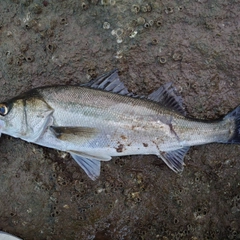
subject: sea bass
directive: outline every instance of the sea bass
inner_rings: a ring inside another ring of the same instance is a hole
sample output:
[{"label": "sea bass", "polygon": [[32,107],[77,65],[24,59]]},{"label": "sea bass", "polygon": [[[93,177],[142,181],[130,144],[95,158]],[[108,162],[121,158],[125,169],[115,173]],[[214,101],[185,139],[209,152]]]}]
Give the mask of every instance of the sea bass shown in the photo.
[{"label": "sea bass", "polygon": [[39,145],[68,152],[83,169],[91,179],[95,180],[100,174],[101,161],[109,161],[112,157],[117,156],[143,154],[153,154],[161,158],[174,172],[181,172],[183,168],[183,159],[190,146],[215,142],[222,143],[240,143],[240,106],[222,118],[214,121],[206,121],[188,118],[185,113],[181,100],[171,84],[166,84],[148,96],[144,97],[135,95],[127,90],[119,77],[116,69],[85,84],[78,86],[58,86],[37,88],[6,101],[0,104],[0,129],[2,133]]},{"label": "sea bass", "polygon": [[19,238],[8,233],[0,231],[0,240],[23,240]]}]

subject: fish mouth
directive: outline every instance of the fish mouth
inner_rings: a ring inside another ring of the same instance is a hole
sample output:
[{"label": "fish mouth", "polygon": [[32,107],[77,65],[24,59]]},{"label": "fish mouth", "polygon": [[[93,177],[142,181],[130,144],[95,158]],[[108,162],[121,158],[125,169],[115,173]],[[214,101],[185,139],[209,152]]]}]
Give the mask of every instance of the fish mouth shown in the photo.
[{"label": "fish mouth", "polygon": [[0,137],[2,133],[5,126],[5,121],[4,121],[0,119]]}]

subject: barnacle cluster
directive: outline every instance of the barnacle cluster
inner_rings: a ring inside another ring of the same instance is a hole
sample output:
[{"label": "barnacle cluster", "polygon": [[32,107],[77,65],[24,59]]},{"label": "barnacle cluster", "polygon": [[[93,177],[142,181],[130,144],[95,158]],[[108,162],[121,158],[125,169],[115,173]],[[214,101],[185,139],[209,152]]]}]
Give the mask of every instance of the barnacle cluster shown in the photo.
[{"label": "barnacle cluster", "polygon": [[112,29],[111,34],[116,37],[117,41],[117,43],[122,43],[123,39],[123,35],[124,31],[122,28],[117,28],[119,29],[113,30]]}]

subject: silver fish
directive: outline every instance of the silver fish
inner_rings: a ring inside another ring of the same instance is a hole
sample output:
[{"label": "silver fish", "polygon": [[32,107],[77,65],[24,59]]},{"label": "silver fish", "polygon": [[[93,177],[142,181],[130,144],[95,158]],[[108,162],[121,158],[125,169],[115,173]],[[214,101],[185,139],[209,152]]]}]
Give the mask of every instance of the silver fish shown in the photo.
[{"label": "silver fish", "polygon": [[21,239],[8,233],[0,231],[0,239],[3,240],[21,240]]},{"label": "silver fish", "polygon": [[159,156],[174,172],[181,172],[183,168],[183,159],[190,146],[215,142],[224,143],[238,143],[240,139],[240,106],[228,114],[224,118],[213,121],[205,121],[188,118],[183,108],[181,99],[170,84],[165,85],[146,97],[141,97],[128,92],[124,85],[119,79],[118,72],[114,70],[98,78],[80,86],[65,86],[43,87],[37,88],[0,104],[0,128],[3,133],[35,144],[68,152],[84,170],[91,179],[95,180],[100,174],[100,161],[108,161],[114,156],[142,154],[153,154]]}]

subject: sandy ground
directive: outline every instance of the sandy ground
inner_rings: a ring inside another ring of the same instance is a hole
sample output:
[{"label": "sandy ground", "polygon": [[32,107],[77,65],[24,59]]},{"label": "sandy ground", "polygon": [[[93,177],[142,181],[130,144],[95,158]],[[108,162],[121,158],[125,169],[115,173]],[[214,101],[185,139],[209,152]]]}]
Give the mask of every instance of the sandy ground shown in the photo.
[{"label": "sandy ground", "polygon": [[[0,97],[2,101],[34,87],[57,84],[78,84],[84,82],[114,68],[118,68],[122,80],[129,89],[140,94],[148,94],[164,83],[173,82],[185,101],[190,116],[205,118],[217,118],[227,113],[240,103],[240,5],[239,1],[212,0],[160,1],[93,0],[89,1],[72,0],[3,0],[0,6]],[[111,161],[102,164],[101,177],[93,183],[67,154],[31,144],[3,135],[0,140],[0,229],[25,239],[92,239],[96,240],[137,239],[240,239],[240,177],[239,146],[214,144],[191,148],[185,159],[186,166],[182,175],[177,175],[155,156],[139,156],[115,158]]]}]

